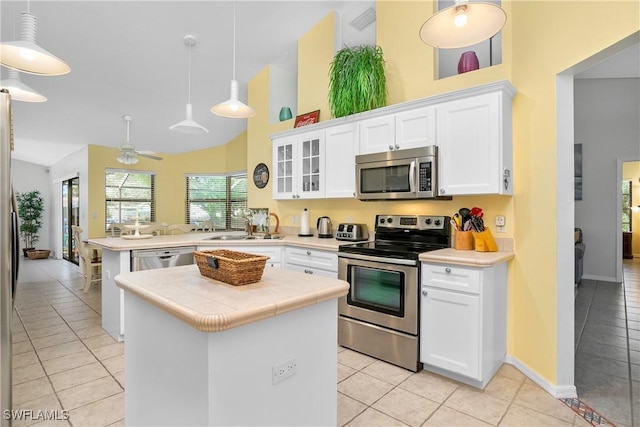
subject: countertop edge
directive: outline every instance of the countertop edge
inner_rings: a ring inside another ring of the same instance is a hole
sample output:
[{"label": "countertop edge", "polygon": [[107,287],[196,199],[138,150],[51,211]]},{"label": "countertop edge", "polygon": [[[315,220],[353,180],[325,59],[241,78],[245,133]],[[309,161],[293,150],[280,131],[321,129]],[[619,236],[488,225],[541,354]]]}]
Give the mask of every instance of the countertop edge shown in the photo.
[{"label": "countertop edge", "polygon": [[349,286],[346,282],[331,288],[313,292],[298,297],[293,301],[284,301],[277,303],[272,303],[235,313],[228,314],[203,314],[148,291],[136,285],[132,282],[117,275],[115,278],[116,286],[138,297],[183,321],[198,330],[204,332],[219,332],[252,323],[329,300],[341,297],[348,293]]},{"label": "countertop edge", "polygon": [[422,262],[433,262],[487,268],[505,262],[512,260],[516,255],[511,251],[495,252],[482,252],[457,250],[450,248],[428,252],[420,254],[419,259]]}]

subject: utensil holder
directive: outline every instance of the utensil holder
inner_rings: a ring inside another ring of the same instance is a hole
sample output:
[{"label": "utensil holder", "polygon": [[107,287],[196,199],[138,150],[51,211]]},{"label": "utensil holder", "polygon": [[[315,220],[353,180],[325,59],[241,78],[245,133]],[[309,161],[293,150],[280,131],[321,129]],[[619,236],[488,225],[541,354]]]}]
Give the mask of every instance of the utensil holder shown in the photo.
[{"label": "utensil holder", "polygon": [[485,226],[485,229],[481,232],[472,232],[475,240],[475,250],[481,252],[495,252],[499,250],[496,243],[489,228]]},{"label": "utensil holder", "polygon": [[457,250],[474,250],[474,237],[472,231],[456,231],[455,235],[454,244],[454,248]]}]

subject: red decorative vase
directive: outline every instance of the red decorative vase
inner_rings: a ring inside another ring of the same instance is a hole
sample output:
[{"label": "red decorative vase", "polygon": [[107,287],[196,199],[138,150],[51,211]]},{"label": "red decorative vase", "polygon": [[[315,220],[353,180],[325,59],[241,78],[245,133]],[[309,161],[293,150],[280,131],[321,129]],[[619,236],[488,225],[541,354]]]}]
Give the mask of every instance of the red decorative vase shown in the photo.
[{"label": "red decorative vase", "polygon": [[462,54],[458,63],[458,74],[460,74],[471,71],[479,69],[479,61],[477,56],[474,51],[467,51]]}]

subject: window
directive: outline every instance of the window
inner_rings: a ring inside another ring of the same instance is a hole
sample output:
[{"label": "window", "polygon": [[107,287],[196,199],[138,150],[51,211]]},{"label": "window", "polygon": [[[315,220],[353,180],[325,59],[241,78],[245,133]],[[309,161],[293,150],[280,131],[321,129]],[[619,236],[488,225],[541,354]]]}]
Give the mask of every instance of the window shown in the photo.
[{"label": "window", "polygon": [[631,220],[632,220],[632,181],[622,181],[622,232],[631,232],[632,230]]},{"label": "window", "polygon": [[155,174],[148,172],[137,172],[117,170],[106,170],[105,189],[106,198],[105,209],[105,216],[106,220],[105,231],[109,230],[110,224],[132,222],[138,217],[140,222],[155,222]]},{"label": "window", "polygon": [[204,221],[212,221],[216,229],[223,230],[244,230],[244,220],[231,217],[233,212],[238,209],[245,209],[247,205],[247,180],[246,173],[229,175],[186,175],[186,192],[187,196],[186,207],[186,222],[190,224],[199,224]]}]

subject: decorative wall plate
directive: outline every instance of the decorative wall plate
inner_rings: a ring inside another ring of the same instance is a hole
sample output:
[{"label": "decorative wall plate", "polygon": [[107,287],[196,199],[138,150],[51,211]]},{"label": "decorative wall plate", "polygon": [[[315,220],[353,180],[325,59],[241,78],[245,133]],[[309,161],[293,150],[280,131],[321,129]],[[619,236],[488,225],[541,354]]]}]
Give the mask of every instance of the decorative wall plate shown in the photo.
[{"label": "decorative wall plate", "polygon": [[259,163],[255,168],[253,174],[253,181],[256,187],[261,189],[265,187],[269,180],[269,170],[267,165],[263,163]]}]

